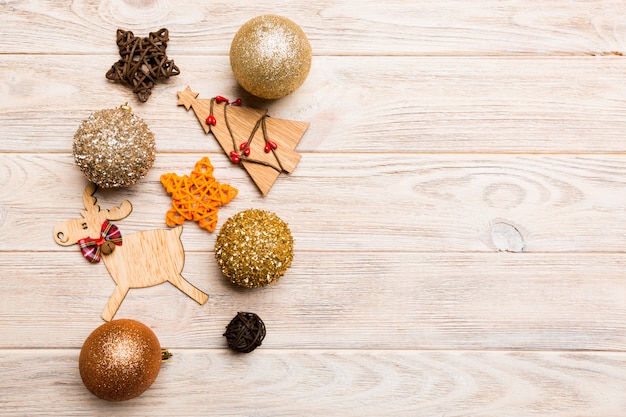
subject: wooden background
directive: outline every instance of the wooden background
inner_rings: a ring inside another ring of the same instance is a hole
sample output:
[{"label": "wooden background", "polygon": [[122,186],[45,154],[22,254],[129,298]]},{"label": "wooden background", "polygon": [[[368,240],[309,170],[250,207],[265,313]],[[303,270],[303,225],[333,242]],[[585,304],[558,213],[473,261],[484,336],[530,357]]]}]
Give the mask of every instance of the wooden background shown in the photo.
[{"label": "wooden background", "polygon": [[[4,416],[95,415],[126,416],[626,416],[626,58],[626,4],[623,0],[249,1],[100,0],[50,1],[0,1],[0,414]],[[218,229],[230,215],[251,207],[274,211],[290,225],[297,246],[293,266],[276,285],[256,291],[233,288],[221,275],[212,256],[216,236],[187,222],[182,237],[187,255],[183,275],[211,295],[207,304],[199,306],[169,284],[130,292],[116,317],[134,318],[150,326],[173,355],[149,390],[130,402],[111,404],[93,397],[81,384],[77,363],[80,347],[89,333],[102,323],[99,315],[115,285],[102,265],[89,265],[74,248],[57,247],[51,236],[54,224],[78,216],[86,181],[74,163],[71,150],[75,130],[91,112],[128,102],[156,134],[158,152],[155,166],[146,178],[132,188],[96,194],[104,208],[129,199],[135,207],[130,217],[117,223],[125,233],[163,227],[170,200],[158,180],[162,172],[188,173],[202,156],[210,156],[218,179],[239,188],[239,196],[220,211]],[[312,123],[298,148],[304,157],[292,176],[282,176],[264,199],[244,172],[230,163],[213,138],[204,135],[193,114],[176,105],[176,93],[189,85],[202,96],[242,97],[247,105],[269,109],[271,116]],[[231,72],[228,52],[233,35],[246,20],[271,11],[300,23],[315,51],[311,71],[304,85],[291,95],[276,101],[260,101],[240,90]],[[118,26],[143,36],[164,26],[171,30],[168,54],[181,69],[181,75],[158,85],[147,103],[139,103],[125,86],[107,81],[103,75],[118,58],[114,34]],[[224,328],[237,311],[254,311],[263,318],[269,331],[262,347],[248,355],[235,355],[225,348]]]}]

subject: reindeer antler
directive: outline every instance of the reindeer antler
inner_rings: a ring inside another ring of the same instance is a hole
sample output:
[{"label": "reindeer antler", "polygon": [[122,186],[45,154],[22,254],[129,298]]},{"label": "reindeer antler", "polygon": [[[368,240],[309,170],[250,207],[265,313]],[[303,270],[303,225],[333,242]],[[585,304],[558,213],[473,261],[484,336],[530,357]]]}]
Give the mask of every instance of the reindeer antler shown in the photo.
[{"label": "reindeer antler", "polygon": [[83,203],[85,208],[87,212],[89,212],[95,209],[96,213],[101,209],[96,204],[97,200],[94,195],[97,190],[97,186],[93,183],[89,183],[85,188],[83,194]]},{"label": "reindeer antler", "polygon": [[[85,188],[83,194],[83,201],[85,209],[83,217],[88,218],[89,214],[101,213],[99,205],[97,205],[97,199],[94,194],[97,190],[97,186],[90,182]],[[128,216],[132,211],[132,205],[129,200],[124,200],[119,206],[102,212],[107,220],[119,220]]]},{"label": "reindeer antler", "polygon": [[132,205],[129,200],[124,200],[119,207],[115,207],[111,209],[107,210],[106,218],[109,220],[119,220],[124,218],[128,216],[132,211]]}]

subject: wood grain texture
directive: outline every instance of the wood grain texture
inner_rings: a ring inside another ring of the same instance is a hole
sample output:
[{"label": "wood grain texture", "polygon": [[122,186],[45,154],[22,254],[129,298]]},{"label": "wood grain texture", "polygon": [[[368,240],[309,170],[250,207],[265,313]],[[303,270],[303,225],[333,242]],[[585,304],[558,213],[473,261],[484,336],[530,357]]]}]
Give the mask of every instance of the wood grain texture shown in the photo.
[{"label": "wood grain texture", "polygon": [[29,0],[3,2],[0,9],[5,21],[0,50],[15,53],[45,53],[98,54],[115,50],[115,28],[120,27],[144,35],[166,25],[171,34],[170,52],[227,55],[235,31],[248,20],[264,13],[276,13],[285,15],[300,25],[309,38],[315,55],[432,55],[583,54],[601,54],[624,51],[626,28],[622,20],[623,4],[620,0],[555,1],[548,3],[542,0],[420,1],[393,0],[384,2],[347,0],[314,2],[299,0],[282,5],[272,1],[247,2],[240,0],[221,0],[208,3],[169,0],[129,1],[105,0],[58,1],[43,7]]},{"label": "wood grain texture", "polygon": [[[221,274],[212,253],[187,252],[183,274],[191,283],[209,294],[209,301],[201,307],[169,284],[130,291],[117,314],[117,318],[133,318],[152,325],[166,347],[220,348],[224,346],[223,330],[239,309],[256,312],[266,322],[267,334],[263,346],[268,348],[417,349],[615,350],[622,351],[626,338],[626,279],[623,273],[626,263],[625,255],[485,254],[329,252],[295,252],[293,265],[276,284],[257,290],[236,288]],[[100,311],[116,285],[103,266],[90,264],[76,250],[66,253],[40,253],[39,268],[33,267],[30,256],[24,252],[0,253],[0,266],[15,279],[0,281],[0,294],[11,294],[0,307],[4,337],[0,345],[5,348],[52,347],[79,348],[85,337],[101,322]],[[32,303],[32,293],[22,289],[25,282],[45,290],[40,303]]]},{"label": "wood grain texture", "polygon": [[[15,0],[1,2],[0,80],[0,416],[87,415],[162,416],[474,416],[623,417],[626,413],[626,159],[624,136],[626,121],[625,3],[621,0],[527,0],[257,1],[89,0],[42,2]],[[212,253],[216,236],[187,221],[180,236],[185,252],[182,276],[211,298],[201,306],[168,283],[129,291],[116,316],[145,322],[174,355],[150,389],[136,399],[119,405],[100,401],[81,385],[77,360],[82,341],[101,323],[100,312],[116,286],[103,264],[90,265],[75,247],[58,247],[51,236],[55,224],[79,216],[86,181],[72,160],[72,138],[81,121],[96,111],[128,102],[156,135],[156,163],[146,178],[128,189],[97,191],[98,203],[108,210],[129,199],[134,212],[116,223],[125,235],[163,228],[171,200],[158,179],[162,173],[188,173],[202,156],[210,156],[216,180],[238,188],[239,196],[219,211],[216,232],[231,215],[251,207],[273,211],[288,223],[295,240],[294,264],[276,284],[259,290],[235,289],[220,273]],[[265,198],[242,169],[231,164],[215,139],[205,135],[193,116],[177,105],[177,93],[189,85],[203,97],[241,97],[246,106],[267,110],[273,118],[311,123],[295,150],[303,156],[293,174],[280,176]],[[313,47],[312,71],[296,93],[272,102],[251,97],[236,84],[229,63],[229,46],[235,32],[246,20],[265,13],[280,13],[301,25]],[[114,37],[118,27],[142,36],[165,26],[170,31],[168,54],[182,74],[156,86],[148,103],[140,103],[125,85],[105,80],[105,73],[119,57]],[[268,329],[262,346],[249,355],[235,355],[225,347],[224,328],[239,310],[259,313]]]},{"label": "wood grain texture", "polygon": [[[0,106],[0,122],[3,127],[0,149],[10,152],[70,152],[74,134],[81,122],[93,112],[105,108],[115,108],[127,101],[155,134],[158,152],[218,152],[220,148],[214,139],[203,135],[196,120],[177,104],[177,92],[191,84],[201,97],[243,97],[244,105],[269,110],[271,117],[312,123],[296,150],[302,152],[375,153],[379,152],[510,153],[571,153],[624,152],[623,133],[626,129],[626,105],[622,99],[626,92],[623,76],[626,71],[626,60],[619,57],[420,57],[314,57],[310,74],[298,93],[277,101],[266,101],[252,98],[237,87],[227,57],[203,56],[183,56],[176,59],[182,74],[157,85],[149,101],[143,105],[130,94],[126,86],[106,80],[104,74],[117,58],[116,53],[104,56],[10,55],[3,58],[5,66],[14,70],[0,73],[0,88],[7,92]],[[25,130],[29,131],[29,140],[18,140]],[[31,115],[55,114],[53,119]]]},{"label": "wood grain texture", "polygon": [[[237,187],[239,196],[218,211],[218,230],[226,219],[239,211],[255,206],[275,211],[292,227],[297,251],[493,252],[501,249],[496,241],[498,224],[507,224],[519,231],[526,252],[622,252],[626,244],[626,161],[623,155],[495,155],[352,154],[348,165],[345,154],[306,154],[293,174],[280,177],[269,196],[263,198],[245,172],[220,153],[210,155],[216,180]],[[78,216],[82,206],[82,192],[87,182],[69,154],[24,154],[0,154],[0,174],[7,179],[0,194],[0,250],[60,250],[50,236],[55,223]],[[158,154],[153,168],[138,185],[118,192],[102,190],[96,194],[103,207],[112,208],[127,199],[135,206],[133,213],[118,224],[126,234],[165,226],[165,216],[172,202],[158,179],[165,172],[186,173],[204,154]],[[182,237],[186,251],[212,250],[215,236],[189,222]],[[25,220],[24,210],[42,219],[39,223]]]},{"label": "wood grain texture", "polygon": [[[144,416],[149,409],[152,416],[184,415],[189,416],[231,416],[248,415],[272,417],[302,415],[313,416],[344,415],[377,416],[381,415],[438,417],[443,416],[590,416],[621,417],[626,406],[623,391],[626,386],[626,355],[621,353],[517,352],[479,352],[378,351],[306,350],[290,351],[259,349],[249,356],[236,355],[222,350],[170,350],[174,356],[163,366],[153,386],[137,399],[123,403],[106,403],[94,397],[82,386],[77,368],[78,350],[0,350],[0,362],[4,364],[0,388],[3,400],[0,410],[11,416],[65,415],[70,416],[93,415],[94,410],[109,416]],[[29,413],[24,413],[24,403],[30,404]],[[32,387],[27,392],[19,388],[25,385]]]}]

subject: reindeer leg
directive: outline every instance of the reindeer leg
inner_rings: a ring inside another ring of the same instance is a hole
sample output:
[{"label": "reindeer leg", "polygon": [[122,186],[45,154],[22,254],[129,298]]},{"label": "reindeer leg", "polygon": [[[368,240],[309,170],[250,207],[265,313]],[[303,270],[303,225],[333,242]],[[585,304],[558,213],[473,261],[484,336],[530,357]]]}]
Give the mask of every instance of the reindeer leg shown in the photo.
[{"label": "reindeer leg", "polygon": [[114,316],[119,308],[129,289],[128,287],[122,287],[119,285],[117,285],[106,306],[102,313],[102,317],[106,322],[111,321]]},{"label": "reindeer leg", "polygon": [[208,299],[208,295],[197,288],[191,284],[181,275],[167,280],[171,283],[177,288],[201,305],[205,303]]}]

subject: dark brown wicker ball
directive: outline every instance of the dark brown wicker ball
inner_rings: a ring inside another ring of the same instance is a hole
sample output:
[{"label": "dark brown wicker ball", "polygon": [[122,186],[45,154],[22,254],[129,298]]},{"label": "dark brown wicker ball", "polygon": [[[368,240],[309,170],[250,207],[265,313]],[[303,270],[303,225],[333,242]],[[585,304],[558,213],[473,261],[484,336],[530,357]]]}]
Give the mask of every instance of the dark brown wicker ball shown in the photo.
[{"label": "dark brown wicker ball", "polygon": [[261,345],[266,333],[265,325],[257,314],[246,312],[238,312],[228,325],[224,334],[227,340],[229,348],[237,352],[244,353],[249,353]]}]

